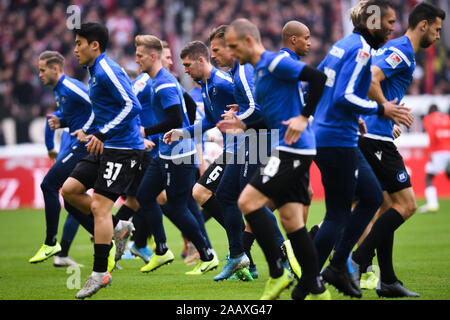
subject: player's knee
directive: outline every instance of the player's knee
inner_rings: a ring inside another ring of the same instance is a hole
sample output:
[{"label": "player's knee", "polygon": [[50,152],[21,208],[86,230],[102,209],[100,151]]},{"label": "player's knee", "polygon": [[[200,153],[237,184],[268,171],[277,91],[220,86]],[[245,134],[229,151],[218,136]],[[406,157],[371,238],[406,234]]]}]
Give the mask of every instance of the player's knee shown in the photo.
[{"label": "player's knee", "polygon": [[41,190],[45,193],[46,192],[51,191],[51,184],[48,180],[47,178],[44,178],[41,184],[40,185]]},{"label": "player's knee", "polygon": [[71,201],[69,201],[72,194],[70,186],[66,183],[64,183],[61,190],[61,194],[64,199],[70,202]]},{"label": "player's knee", "polygon": [[399,211],[405,219],[405,220],[412,216],[415,212],[417,209],[417,204],[415,200],[413,199],[408,199],[407,201],[403,202],[401,206],[402,210]]},{"label": "player's knee", "polygon": [[193,197],[200,206],[201,206],[212,196],[212,192],[199,184],[195,184],[193,188],[192,193]]},{"label": "player's knee", "polygon": [[127,207],[131,208],[134,212],[138,211],[140,207],[139,202],[138,202],[136,197],[131,196],[127,196],[127,197],[124,203]]},{"label": "player's knee", "polygon": [[245,196],[245,193],[243,197],[242,194],[239,198],[238,202],[238,206],[240,210],[244,215],[249,213],[258,209],[252,202],[250,198]]},{"label": "player's knee", "polygon": [[165,190],[161,192],[157,197],[157,201],[159,205],[163,205],[166,204],[167,200],[167,195]]}]

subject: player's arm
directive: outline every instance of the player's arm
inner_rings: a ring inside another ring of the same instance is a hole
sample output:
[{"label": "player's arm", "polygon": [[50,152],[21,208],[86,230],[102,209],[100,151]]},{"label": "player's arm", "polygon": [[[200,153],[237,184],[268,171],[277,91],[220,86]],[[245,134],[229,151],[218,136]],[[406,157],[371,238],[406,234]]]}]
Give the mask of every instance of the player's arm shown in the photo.
[{"label": "player's arm", "polygon": [[[296,142],[307,127],[309,117],[314,114],[317,105],[322,95],[327,78],[325,74],[321,71],[312,67],[308,66],[304,63],[293,59],[285,55],[281,58],[279,56],[272,61],[274,67],[269,67],[269,71],[275,76],[286,81],[294,81],[297,85],[299,81],[306,81],[309,85],[309,94],[300,115],[283,121],[282,124],[288,126],[284,138],[285,141],[288,145]],[[280,60],[275,64],[278,58]]]},{"label": "player's arm", "polygon": [[210,118],[209,114],[205,111],[205,116],[202,120],[187,127],[180,129],[173,129],[165,133],[163,140],[166,143],[170,144],[175,141],[185,138],[192,138],[197,133],[203,133],[208,130],[215,126]]},{"label": "player's arm", "polygon": [[379,104],[382,104],[388,101],[384,95],[381,85],[381,82],[385,80],[387,78],[386,77],[383,71],[380,67],[374,65],[371,67],[372,75],[372,79],[368,94],[368,98],[371,100],[375,101]]},{"label": "player's arm", "polygon": [[152,136],[152,135],[169,131],[172,129],[182,126],[182,113],[180,104],[176,104],[171,106],[164,109],[166,115],[166,119],[157,124],[147,127],[144,130],[146,136]]},{"label": "player's arm", "polygon": [[[45,143],[48,153],[49,158],[53,161],[55,161],[57,157],[58,153],[54,148],[54,137],[55,131],[51,129],[48,121],[46,122],[45,133]],[[57,113],[56,112],[52,114],[54,115]]]},{"label": "player's arm", "polygon": [[[112,71],[104,74],[101,79],[116,102],[121,105],[121,108],[114,118],[93,134],[93,136],[103,142],[105,141],[116,132],[121,130],[125,126],[142,110],[142,106],[136,97],[132,89],[131,84],[125,73],[121,72],[113,72]],[[104,68],[108,68],[110,66],[104,66]]]},{"label": "player's arm", "polygon": [[337,87],[335,91],[337,96],[335,98],[337,102],[349,108],[354,112],[360,114],[372,115],[377,114],[393,120],[395,123],[402,124],[408,127],[412,124],[413,118],[410,112],[411,110],[405,107],[396,105],[398,99],[394,99],[393,101],[387,101],[381,104],[376,101],[370,100],[366,97],[359,96],[357,89],[362,81],[364,80],[362,71],[370,61],[370,54],[360,50],[354,54],[350,54],[345,60],[342,66],[340,76],[336,78],[335,84]]},{"label": "player's arm", "polygon": [[192,124],[194,124],[196,116],[196,113],[197,105],[193,99],[189,94],[190,93],[185,92],[183,95],[184,101],[186,106],[187,114],[189,119],[189,123]]},{"label": "player's arm", "polygon": [[239,78],[242,85],[243,93],[247,100],[248,106],[247,110],[241,110],[238,105],[230,105],[231,110],[236,111],[238,118],[242,120],[246,123],[258,122],[261,118],[261,113],[260,108],[254,96],[254,84],[253,80],[254,68],[250,64],[246,64],[239,67]]}]

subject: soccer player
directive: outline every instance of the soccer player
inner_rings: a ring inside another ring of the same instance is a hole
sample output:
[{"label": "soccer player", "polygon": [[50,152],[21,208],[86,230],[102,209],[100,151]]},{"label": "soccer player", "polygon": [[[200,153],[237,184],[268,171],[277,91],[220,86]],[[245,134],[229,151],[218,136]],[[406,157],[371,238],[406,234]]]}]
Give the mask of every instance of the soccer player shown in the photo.
[{"label": "soccer player", "polygon": [[[361,22],[350,35],[336,42],[318,68],[327,74],[327,80],[322,98],[317,106],[313,124],[317,145],[317,155],[314,160],[319,167],[325,192],[326,213],[321,226],[314,238],[319,258],[319,268],[324,265],[333,247],[335,251],[329,265],[321,273],[324,280],[345,294],[354,297],[362,297],[360,285],[355,273],[351,273],[345,264],[352,249],[375,213],[383,201],[382,190],[372,170],[357,146],[358,137],[357,133],[359,114],[381,115],[408,126],[413,122],[408,108],[395,105],[396,100],[380,104],[367,98],[371,75],[371,50],[379,48],[391,33],[396,20],[395,11],[386,0],[370,0],[363,11]],[[380,9],[377,24],[370,20],[370,6],[376,6]],[[358,204],[352,212],[351,207],[355,195],[359,200]]]},{"label": "soccer player", "polygon": [[[242,237],[244,226],[242,215],[237,206],[237,200],[242,182],[246,177],[243,166],[237,163],[243,163],[243,159],[238,157],[238,153],[243,154],[238,148],[243,148],[243,143],[237,148],[232,136],[224,137],[225,145],[223,154],[208,168],[195,185],[193,191],[194,197],[202,207],[215,214],[214,218],[223,226],[227,234],[230,256],[222,272],[213,279],[216,281],[228,279],[236,272],[243,279],[253,281],[248,269],[249,261],[244,249]],[[238,84],[233,87],[233,81],[230,75],[212,66],[208,49],[205,44],[199,41],[194,41],[185,46],[180,54],[185,70],[193,79],[201,84],[205,110],[205,116],[201,122],[182,129],[173,130],[167,133],[164,138],[171,143],[182,137],[189,137],[212,128],[221,118],[230,105],[236,104],[236,98],[234,89]],[[246,94],[252,94],[239,89],[243,111],[248,110],[244,116],[250,116],[254,111],[256,106],[251,104],[253,97]],[[223,41],[216,38],[217,33],[213,31],[210,38],[213,55],[217,53],[216,40]],[[219,59],[218,65],[228,65]],[[234,66],[234,59],[227,63]],[[220,49],[227,50],[222,43]],[[213,202],[217,209],[212,211]],[[247,87],[249,82],[244,77]],[[242,69],[241,74],[246,71]]]},{"label": "soccer player", "polygon": [[177,127],[190,125],[181,87],[175,77],[162,66],[161,58],[162,50],[161,40],[154,36],[148,35],[140,35],[135,38],[136,55],[141,61],[141,69],[152,77],[151,96],[156,124],[143,128],[143,135],[148,136],[159,134],[159,156],[152,159],[145,173],[137,193],[137,199],[147,220],[153,231],[156,244],[155,253],[148,264],[141,269],[142,272],[149,272],[173,261],[174,257],[173,253],[168,249],[162,219],[162,212],[155,198],[165,189],[167,196],[164,213],[194,244],[200,255],[200,261],[188,275],[200,275],[217,268],[219,262],[211,247],[204,225],[200,225],[188,208],[188,203],[195,180],[195,171],[194,158],[196,150],[192,139],[185,139],[175,144],[166,144],[162,139],[162,133]]},{"label": "soccer player", "polygon": [[[78,230],[79,222],[70,213],[66,218],[63,228],[63,232],[61,240],[61,251],[53,256],[54,260],[53,265],[57,267],[70,266],[83,266],[83,265],[76,263],[68,254],[71,244]],[[53,164],[67,154],[72,147],[77,144],[77,138],[71,136],[68,128],[64,128],[61,135],[59,153],[55,148],[54,142],[55,130],[51,129],[48,121],[47,120],[45,131],[45,143],[50,160]],[[51,114],[61,118],[61,111],[56,111]]]},{"label": "soccer player", "polygon": [[[291,285],[293,280],[287,270],[283,268],[281,261],[282,256],[275,238],[275,229],[264,208],[270,200],[274,202],[280,214],[280,219],[302,270],[302,275],[292,293],[292,298],[301,300],[308,296],[320,299],[330,299],[329,293],[321,282],[315,247],[307,232],[303,218],[303,205],[309,205],[307,172],[316,152],[314,135],[309,124],[308,119],[313,113],[322,93],[326,79],[323,73],[306,65],[302,62],[291,59],[287,53],[272,52],[265,50],[262,44],[258,28],[247,19],[239,19],[232,22],[225,35],[227,44],[240,64],[251,63],[255,69],[255,97],[261,108],[264,120],[247,126],[237,118],[221,121],[217,126],[223,131],[238,126],[243,129],[262,125],[279,131],[278,145],[274,147],[268,163],[255,174],[239,196],[239,206],[251,228],[268,262],[270,276],[261,299],[276,299],[285,288]],[[300,101],[298,81],[308,81],[310,86],[310,92],[305,106]]]},{"label": "soccer player", "polygon": [[[213,279],[217,281],[228,279],[236,272],[238,276],[245,280],[253,280],[253,276],[257,277],[257,271],[252,258],[250,250],[254,237],[248,225],[243,233],[242,230],[244,225],[241,213],[237,204],[240,193],[253,175],[260,167],[262,162],[266,160],[266,151],[260,149],[259,144],[267,145],[271,138],[270,134],[255,132],[238,136],[238,153],[243,153],[244,157],[238,159],[237,163],[231,163],[227,164],[216,192],[216,196],[222,207],[228,234],[230,249],[229,258],[222,272]],[[254,97],[253,91],[254,87],[253,83],[254,67],[248,63],[240,65],[227,46],[225,40],[225,35],[228,25],[221,25],[211,32],[209,38],[211,49],[211,58],[220,68],[229,68],[229,73],[233,80],[233,92],[236,103],[232,108],[237,114],[238,118],[245,122],[254,122],[261,118],[261,110]],[[277,231],[277,238],[280,248],[283,244],[284,238],[278,227],[276,218],[268,208],[266,213],[270,214]],[[249,268],[252,278],[249,277],[245,267],[237,272],[241,260],[245,260],[244,254],[249,258]]]},{"label": "soccer player", "polygon": [[436,187],[433,184],[433,180],[436,175],[447,170],[446,169],[450,164],[450,115],[439,112],[436,105],[431,105],[429,109],[428,115],[425,116],[422,121],[424,128],[428,135],[429,139],[429,145],[428,149],[429,155],[429,161],[426,165],[425,169],[426,175],[426,187],[425,192],[426,200],[426,204],[418,208],[420,213],[433,212],[438,211],[439,206]]},{"label": "soccer player", "polygon": [[[41,262],[62,251],[61,259],[54,258],[61,261],[55,261],[56,266],[72,264],[67,255],[71,242],[77,231],[78,223],[72,219],[76,217],[86,218],[77,210],[65,202],[65,207],[71,215],[67,218],[64,230],[71,234],[68,238],[64,235],[61,247],[56,238],[61,207],[59,197],[59,190],[79,160],[87,155],[86,148],[83,143],[71,143],[70,137],[64,152],[64,145],[58,158],[44,178],[41,185],[45,203],[45,212],[47,229],[45,242],[38,251],[28,262],[33,263]],[[39,76],[43,84],[53,86],[58,112],[48,116],[48,131],[52,132],[58,128],[69,128],[70,132],[74,132],[80,128],[89,117],[92,109],[86,87],[83,83],[64,74],[64,57],[57,51],[43,51],[39,58]],[[53,140],[50,146],[52,150]],[[50,149],[49,155],[53,154]]]},{"label": "soccer player", "polygon": [[[132,186],[127,193],[125,201],[116,214],[120,220],[128,220],[132,218],[134,228],[133,237],[134,241],[129,251],[134,255],[140,257],[145,263],[149,262],[153,253],[151,249],[147,245],[147,240],[152,234],[151,229],[143,215],[139,212],[140,206],[136,198],[137,190],[142,180],[143,175],[150,162],[153,157],[157,156],[158,148],[158,136],[154,135],[149,139],[144,139],[145,148],[147,152],[144,153],[140,168],[137,176],[133,182]],[[142,109],[139,116],[141,126],[149,126],[155,123],[154,114],[151,102],[151,90],[152,80],[146,72],[141,72],[132,82],[132,87],[135,94],[141,105]],[[136,57],[136,64],[141,65],[140,58]]]},{"label": "soccer player", "polygon": [[[386,200],[393,205],[376,220],[370,232],[351,257],[355,266],[360,266],[363,273],[370,264],[376,248],[380,271],[380,282],[377,288],[377,294],[381,297],[419,297],[417,293],[409,291],[396,276],[393,268],[392,257],[394,234],[395,230],[414,214],[417,207],[413,189],[402,158],[393,142],[393,121],[377,116],[363,116],[368,131],[359,140],[359,147],[374,171],[385,193]],[[404,36],[387,42],[373,57],[372,68],[372,81],[369,91],[369,98],[381,104],[394,99],[401,100],[411,82],[415,66],[415,55],[420,49],[428,47],[439,40],[442,22],[445,18],[445,12],[427,3],[419,3],[410,13],[408,21],[408,29]]]},{"label": "soccer player", "polygon": [[[114,225],[112,214],[113,205],[120,195],[126,194],[130,187],[140,166],[144,148],[144,142],[141,135],[137,115],[141,110],[141,106],[132,89],[130,80],[122,67],[106,56],[105,52],[108,42],[109,36],[107,28],[97,23],[83,23],[79,29],[75,29],[75,47],[74,52],[81,66],[87,66],[89,74],[89,95],[92,105],[93,112],[82,128],[74,133],[79,141],[88,141],[86,145],[89,155],[80,161],[64,184],[62,192],[65,199],[86,214],[92,213],[94,220],[94,258],[93,271],[82,289],[76,294],[75,298],[82,299],[91,296],[104,287],[111,284],[112,279],[108,270],[108,257],[112,244]],[[123,230],[127,237],[131,231],[129,224],[124,221],[118,220],[116,227]],[[94,188],[93,196],[86,195],[85,190]],[[96,130],[93,134],[89,134],[92,127]]]},{"label": "soccer player", "polygon": [[[281,48],[281,52],[287,52],[292,59],[299,60],[308,54],[311,46],[311,36],[309,28],[299,21],[292,20],[287,22],[283,27],[282,32],[282,41],[283,47]],[[296,275],[300,275],[302,273],[293,253],[289,240],[285,240],[286,253],[292,269]],[[302,104],[304,104],[304,95],[302,82],[299,82],[299,94]],[[309,205],[305,205],[303,209],[304,221],[306,224],[309,209]],[[312,199],[313,191],[309,181],[308,190],[310,199]],[[310,235],[313,235],[317,226],[315,226],[310,231]],[[306,175],[310,175],[308,171]]]}]

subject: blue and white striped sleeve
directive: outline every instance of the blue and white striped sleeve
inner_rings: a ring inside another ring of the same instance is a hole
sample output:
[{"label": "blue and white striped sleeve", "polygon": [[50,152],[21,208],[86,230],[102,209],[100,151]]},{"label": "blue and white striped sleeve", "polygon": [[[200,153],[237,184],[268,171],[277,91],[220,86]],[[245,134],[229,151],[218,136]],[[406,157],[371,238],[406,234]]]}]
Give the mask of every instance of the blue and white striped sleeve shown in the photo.
[{"label": "blue and white striped sleeve", "polygon": [[239,78],[245,95],[248,101],[248,108],[243,111],[238,113],[238,118],[245,122],[250,122],[255,121],[261,117],[260,109],[255,100],[253,89],[254,91],[253,76],[254,70],[252,66],[248,64],[239,66]]},{"label": "blue and white striped sleeve", "polygon": [[[364,78],[363,74],[366,69],[371,67],[371,48],[367,43],[363,42],[363,46],[359,50],[355,50],[346,57],[341,67],[341,71],[336,81],[335,100],[337,103],[341,103],[352,109],[355,113],[362,114],[376,114],[379,110],[378,103],[367,98],[367,91],[369,87],[371,79]],[[364,86],[364,81],[369,82],[364,96],[362,96],[361,86]]]},{"label": "blue and white striped sleeve", "polygon": [[99,129],[100,135],[106,138],[108,136],[112,135],[116,131],[120,130],[125,124],[139,114],[142,108],[134,93],[127,75],[122,71],[118,72],[114,72],[110,65],[104,59],[99,62],[104,72],[104,80],[107,85],[112,96],[122,107],[119,113],[114,118]]}]

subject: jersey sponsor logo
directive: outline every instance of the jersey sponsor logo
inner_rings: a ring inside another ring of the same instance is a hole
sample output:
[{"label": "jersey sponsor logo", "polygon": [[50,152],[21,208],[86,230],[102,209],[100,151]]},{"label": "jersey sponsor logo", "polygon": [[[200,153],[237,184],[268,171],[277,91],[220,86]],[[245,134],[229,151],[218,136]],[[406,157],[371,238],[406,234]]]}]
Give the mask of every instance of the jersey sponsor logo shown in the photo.
[{"label": "jersey sponsor logo", "polygon": [[395,69],[403,60],[397,53],[393,52],[387,59],[386,57],[386,62],[393,68]]},{"label": "jersey sponsor logo", "polygon": [[382,151],[381,150],[376,152],[375,153],[376,158],[377,157],[379,161],[381,161],[382,155]]},{"label": "jersey sponsor logo", "polygon": [[330,51],[330,54],[340,59],[342,58],[345,53],[345,50],[341,48],[334,46],[333,46]]},{"label": "jersey sponsor logo", "polygon": [[335,82],[336,74],[336,73],[333,69],[326,67],[324,69],[324,73],[325,73],[327,77],[327,81],[326,81],[325,85],[329,87],[333,87]]},{"label": "jersey sponsor logo", "polygon": [[371,57],[371,55],[370,53],[365,51],[362,49],[360,49],[357,56],[356,61],[356,62],[361,63],[364,65],[366,65]]},{"label": "jersey sponsor logo", "polygon": [[402,170],[397,173],[397,180],[401,183],[403,183],[407,181],[408,177],[408,175],[406,171]]}]

